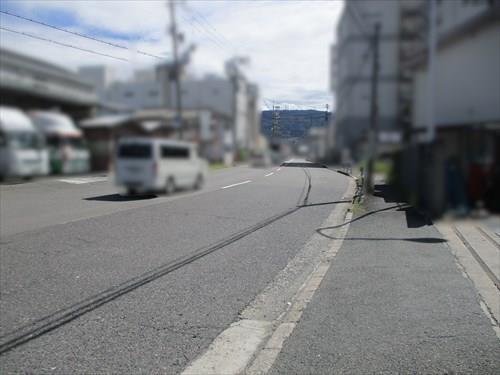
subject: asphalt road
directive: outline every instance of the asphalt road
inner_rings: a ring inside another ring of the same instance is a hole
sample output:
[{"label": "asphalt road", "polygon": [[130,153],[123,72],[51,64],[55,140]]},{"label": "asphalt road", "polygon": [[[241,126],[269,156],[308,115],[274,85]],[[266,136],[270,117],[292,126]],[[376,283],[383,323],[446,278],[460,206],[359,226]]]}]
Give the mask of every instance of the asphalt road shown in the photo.
[{"label": "asphalt road", "polygon": [[[258,169],[240,167],[213,172],[202,191],[179,193],[171,197],[129,200],[120,196],[109,181],[96,181],[77,184],[53,178],[26,184],[0,187],[1,221],[1,317],[0,345],[6,350],[0,357],[1,372],[72,373],[76,372],[99,373],[179,372],[222,332],[304,245],[331,211],[346,189],[347,177],[326,170],[295,168]],[[297,209],[307,195],[309,180],[311,185],[306,207]]]}]

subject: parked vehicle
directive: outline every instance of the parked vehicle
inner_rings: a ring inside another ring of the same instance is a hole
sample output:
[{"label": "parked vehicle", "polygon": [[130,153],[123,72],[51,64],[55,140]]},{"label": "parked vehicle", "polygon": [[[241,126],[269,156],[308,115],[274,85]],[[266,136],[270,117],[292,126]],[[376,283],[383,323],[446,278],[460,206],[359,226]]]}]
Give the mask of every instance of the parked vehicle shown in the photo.
[{"label": "parked vehicle", "polygon": [[47,145],[49,150],[50,168],[50,173],[59,174],[85,173],[90,170],[90,154],[85,144],[82,131],[78,129],[72,120],[64,114],[58,112],[44,111],[33,111],[29,113],[33,122],[45,136]]},{"label": "parked vehicle", "polygon": [[40,175],[46,175],[48,172],[48,153],[44,143],[43,135],[39,133],[29,118],[20,110],[16,108],[2,106],[0,109],[0,178],[15,177],[29,178]]},{"label": "parked vehicle", "polygon": [[169,194],[173,192],[178,188],[191,188],[200,189],[205,181],[208,169],[206,161],[198,157],[197,149],[194,144],[172,140],[155,138],[129,137],[131,138],[123,138],[118,142],[114,166],[117,184],[126,188],[129,194],[163,191]]}]

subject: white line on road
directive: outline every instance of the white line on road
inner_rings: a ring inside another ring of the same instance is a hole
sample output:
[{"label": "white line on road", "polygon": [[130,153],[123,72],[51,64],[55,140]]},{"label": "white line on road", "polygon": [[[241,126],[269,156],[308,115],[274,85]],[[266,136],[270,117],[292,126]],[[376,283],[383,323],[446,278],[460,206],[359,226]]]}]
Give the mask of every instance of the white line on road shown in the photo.
[{"label": "white line on road", "polygon": [[252,182],[250,181],[252,180],[248,180],[238,183],[233,184],[222,187],[221,189],[225,189],[233,187],[244,184]]},{"label": "white line on road", "polygon": [[277,171],[280,171],[281,169],[282,168],[278,168]]},{"label": "white line on road", "polygon": [[272,172],[265,175],[265,177],[266,177],[270,176],[274,174],[274,172]]},{"label": "white line on road", "polygon": [[82,184],[98,182],[106,181],[108,177],[84,177],[82,178],[60,179],[58,181],[66,183],[75,184]]}]

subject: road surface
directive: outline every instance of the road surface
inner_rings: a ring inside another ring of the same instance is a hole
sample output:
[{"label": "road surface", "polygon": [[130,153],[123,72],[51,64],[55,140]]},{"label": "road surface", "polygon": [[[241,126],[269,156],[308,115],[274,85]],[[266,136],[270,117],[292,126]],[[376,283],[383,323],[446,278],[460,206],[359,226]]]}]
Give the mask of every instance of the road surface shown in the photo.
[{"label": "road surface", "polygon": [[169,197],[128,198],[119,195],[117,190],[105,176],[50,178],[22,184],[0,186],[1,222],[1,301],[0,361],[3,372],[96,373],[180,372],[209,345],[274,278],[300,250],[333,209],[347,188],[348,178],[325,169],[283,168],[256,169],[242,166],[212,172],[204,189],[196,192],[181,192]]}]

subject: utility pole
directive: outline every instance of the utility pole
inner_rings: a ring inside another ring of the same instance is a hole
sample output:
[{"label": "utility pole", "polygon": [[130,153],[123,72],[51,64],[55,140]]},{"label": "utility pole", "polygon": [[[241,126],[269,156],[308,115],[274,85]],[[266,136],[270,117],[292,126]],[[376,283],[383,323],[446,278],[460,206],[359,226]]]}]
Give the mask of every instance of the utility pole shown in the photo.
[{"label": "utility pole", "polygon": [[428,5],[429,32],[428,39],[428,71],[427,94],[428,117],[427,122],[427,142],[432,143],[435,137],[435,113],[434,109],[435,97],[435,72],[436,68],[435,64],[436,46],[436,5],[435,0],[429,0]]},{"label": "utility pole", "polygon": [[271,127],[272,133],[272,138],[275,139],[279,137],[280,131],[280,113],[279,115],[280,106],[277,106],[273,105],[272,122],[272,129]]},{"label": "utility pole", "polygon": [[170,26],[170,32],[172,39],[174,57],[173,74],[173,78],[175,82],[176,100],[176,118],[175,123],[179,130],[179,139],[183,139],[182,109],[181,95],[180,68],[178,52],[178,36],[177,31],[175,9],[175,5],[174,0],[169,0]]},{"label": "utility pole", "polygon": [[365,181],[365,191],[372,192],[373,190],[373,176],[374,162],[377,155],[378,129],[378,100],[377,96],[378,90],[379,56],[379,45],[380,23],[376,22],[374,26],[374,32],[372,42],[372,54],[373,58],[372,63],[371,91],[370,120],[369,138],[370,154],[367,169],[367,177]]}]

